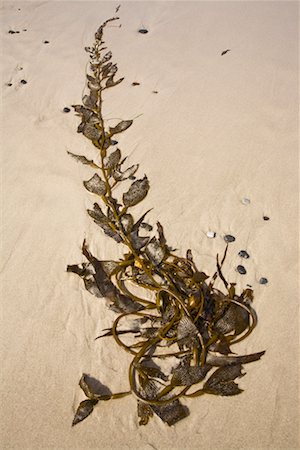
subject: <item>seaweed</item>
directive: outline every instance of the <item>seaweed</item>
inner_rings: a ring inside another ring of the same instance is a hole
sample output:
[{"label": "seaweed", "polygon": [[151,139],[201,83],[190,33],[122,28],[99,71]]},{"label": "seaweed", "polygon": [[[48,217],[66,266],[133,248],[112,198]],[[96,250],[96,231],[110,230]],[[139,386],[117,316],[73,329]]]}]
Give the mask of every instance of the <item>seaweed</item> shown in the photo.
[{"label": "seaweed", "polygon": [[[243,376],[243,365],[260,359],[264,352],[239,356],[233,353],[230,347],[250,336],[257,323],[257,317],[252,307],[253,291],[247,288],[238,295],[234,284],[227,281],[222,271],[229,243],[235,239],[231,236],[225,236],[226,245],[224,255],[220,262],[217,254],[216,271],[211,277],[198,269],[190,249],[181,258],[167,243],[163,227],[158,221],[154,233],[153,226],[146,221],[147,211],[138,219],[134,219],[133,208],[145,199],[150,187],[147,175],[137,178],[138,164],[128,166],[120,148],[112,149],[118,143],[112,139],[115,135],[123,133],[133,125],[133,119],[121,120],[113,126],[108,126],[103,114],[103,97],[106,90],[119,85],[125,78],[115,79],[119,67],[112,60],[112,53],[107,50],[103,37],[105,26],[120,18],[112,17],[104,22],[96,31],[94,45],[85,48],[90,58],[89,71],[86,75],[88,93],[82,97],[82,105],[72,105],[81,122],[77,131],[90,140],[96,150],[97,164],[83,156],[68,152],[74,159],[96,170],[89,180],[82,183],[95,201],[92,209],[88,209],[88,214],[106,235],[127,248],[125,254],[117,261],[100,260],[90,252],[87,242],[83,241],[82,252],[87,262],[68,266],[67,271],[79,276],[90,294],[107,301],[109,308],[117,314],[112,326],[95,339],[114,339],[115,343],[132,356],[128,371],[128,391],[115,393],[95,379],[85,374],[81,378],[79,384],[87,398],[79,404],[73,422],[73,426],[88,417],[99,402],[117,399],[133,394],[137,401],[137,413],[140,425],[146,425],[154,414],[170,426],[189,416],[188,405],[181,403],[206,394],[225,396],[239,395],[242,391],[234,380]],[[224,285],[223,291],[214,286],[218,277]],[[122,192],[120,198],[116,198],[116,189]],[[162,370],[161,363],[164,359],[166,369]],[[120,329],[121,324],[126,325],[128,329]]]}]

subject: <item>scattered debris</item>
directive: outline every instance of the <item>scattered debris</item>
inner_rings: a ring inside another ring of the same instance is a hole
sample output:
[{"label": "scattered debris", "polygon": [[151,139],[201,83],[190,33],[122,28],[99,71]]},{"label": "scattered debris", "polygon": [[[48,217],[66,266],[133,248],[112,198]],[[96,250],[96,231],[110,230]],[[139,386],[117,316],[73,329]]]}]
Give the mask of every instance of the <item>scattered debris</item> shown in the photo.
[{"label": "scattered debris", "polygon": [[231,235],[225,235],[224,237],[224,241],[228,243],[234,242],[235,241],[235,237]]},{"label": "scattered debris", "polygon": [[238,253],[239,256],[245,259],[247,259],[251,256],[246,252],[248,251],[242,250]]},{"label": "scattered debris", "polygon": [[243,198],[241,202],[242,202],[242,204],[246,205],[250,204],[250,199],[248,198]]},{"label": "scattered debris", "polygon": [[245,267],[241,265],[238,265],[237,268],[238,273],[242,274],[243,275],[247,273]]}]

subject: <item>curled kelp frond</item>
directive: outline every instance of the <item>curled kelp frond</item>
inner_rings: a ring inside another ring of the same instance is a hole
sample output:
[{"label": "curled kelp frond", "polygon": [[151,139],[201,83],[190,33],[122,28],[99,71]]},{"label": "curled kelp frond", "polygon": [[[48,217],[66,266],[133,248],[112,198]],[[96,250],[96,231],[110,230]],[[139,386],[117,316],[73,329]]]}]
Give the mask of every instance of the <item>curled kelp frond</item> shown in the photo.
[{"label": "curled kelp frond", "polygon": [[[207,394],[229,396],[240,394],[242,390],[235,380],[244,376],[242,365],[259,360],[264,352],[238,356],[232,350],[232,346],[248,337],[256,326],[257,318],[252,305],[254,292],[249,288],[238,294],[234,283],[229,283],[222,272],[230,239],[226,237],[227,244],[222,260],[217,256],[216,271],[211,277],[197,268],[191,250],[187,251],[186,257],[179,257],[167,243],[163,226],[158,221],[153,232],[153,226],[145,220],[149,210],[136,220],[134,216],[134,208],[146,198],[151,185],[146,175],[138,176],[139,164],[125,165],[127,158],[123,157],[121,147],[113,148],[118,142],[111,138],[124,132],[133,125],[133,120],[126,119],[109,126],[103,116],[103,94],[107,89],[119,85],[124,78],[115,79],[118,68],[113,61],[111,52],[106,49],[103,37],[105,26],[119,18],[114,17],[105,21],[96,32],[94,45],[85,48],[90,57],[89,72],[86,76],[87,90],[80,104],[73,107],[81,122],[77,131],[91,141],[98,154],[99,165],[81,155],[69,154],[78,161],[93,168],[89,179],[83,182],[84,186],[93,196],[94,203],[87,211],[89,215],[105,234],[126,247],[126,252],[119,261],[101,260],[92,255],[85,240],[81,249],[86,260],[81,264],[68,265],[67,270],[80,277],[86,290],[99,299],[106,299],[110,309],[118,314],[110,328],[95,339],[112,339],[132,357],[128,372],[129,390],[114,394],[97,380],[86,374],[82,375],[79,384],[87,398],[79,404],[73,422],[73,426],[88,417],[99,402],[116,399],[132,394],[137,400],[139,424],[146,425],[154,413],[170,427],[190,414],[188,408],[182,401]],[[223,290],[215,288],[215,282],[218,277],[223,284]]]}]

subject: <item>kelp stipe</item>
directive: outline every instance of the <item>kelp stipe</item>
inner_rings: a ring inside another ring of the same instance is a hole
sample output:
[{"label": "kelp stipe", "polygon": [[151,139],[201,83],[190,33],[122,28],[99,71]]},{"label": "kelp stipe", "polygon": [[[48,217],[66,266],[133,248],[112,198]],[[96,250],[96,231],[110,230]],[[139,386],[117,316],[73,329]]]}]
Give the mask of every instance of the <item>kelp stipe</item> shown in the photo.
[{"label": "kelp stipe", "polygon": [[[113,326],[95,339],[112,337],[117,344],[133,357],[128,370],[128,391],[115,393],[95,379],[86,374],[82,375],[79,385],[87,397],[78,407],[72,425],[82,422],[91,413],[98,402],[116,399],[133,394],[137,400],[137,412],[140,425],[146,425],[154,413],[170,426],[189,415],[189,409],[181,401],[206,394],[226,396],[238,395],[242,392],[235,380],[244,375],[242,365],[258,360],[265,352],[233,357],[231,346],[248,337],[258,322],[252,306],[253,292],[250,288],[237,295],[234,283],[228,283],[222,272],[228,244],[221,262],[217,256],[216,273],[210,278],[196,267],[191,250],[183,257],[179,257],[167,243],[162,225],[157,221],[156,233],[152,234],[152,226],[146,221],[147,211],[137,220],[133,215],[134,206],[143,201],[149,191],[149,182],[147,176],[136,178],[139,164],[127,166],[121,150],[116,145],[115,137],[132,126],[133,120],[123,120],[114,126],[108,126],[102,112],[103,95],[107,89],[113,88],[122,82],[124,78],[116,78],[118,67],[112,60],[112,53],[106,49],[102,34],[108,23],[119,20],[114,17],[105,21],[96,32],[94,46],[85,48],[90,58],[90,73],[86,74],[88,94],[83,96],[82,104],[72,106],[81,120],[77,131],[89,139],[99,154],[99,163],[69,152],[72,157],[97,171],[82,184],[97,200],[87,212],[105,234],[126,247],[126,252],[120,261],[100,260],[92,255],[85,240],[81,250],[87,261],[79,265],[69,265],[67,270],[80,276],[86,288],[91,294],[108,300],[110,308],[118,314]],[[168,360],[176,356],[178,363],[163,373],[159,363],[163,359]],[[152,301],[132,293],[132,286],[141,287],[141,292],[149,291],[152,295]],[[213,286],[218,276],[224,284],[224,293]],[[122,198],[115,198],[115,187],[124,186]],[[127,328],[120,331],[120,326],[125,323]],[[125,337],[130,337],[133,343],[129,344]]]}]

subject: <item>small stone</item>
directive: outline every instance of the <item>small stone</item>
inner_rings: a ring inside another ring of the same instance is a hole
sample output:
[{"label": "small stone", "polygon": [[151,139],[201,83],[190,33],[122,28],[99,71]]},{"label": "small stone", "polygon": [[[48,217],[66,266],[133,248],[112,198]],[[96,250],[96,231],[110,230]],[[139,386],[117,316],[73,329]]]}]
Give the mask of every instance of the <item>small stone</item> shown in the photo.
[{"label": "small stone", "polygon": [[243,204],[246,205],[250,204],[250,199],[248,198],[243,198],[242,201]]},{"label": "small stone", "polygon": [[243,275],[247,273],[245,267],[241,265],[238,265],[236,269],[238,272],[239,273]]},{"label": "small stone", "polygon": [[239,256],[245,259],[247,259],[251,256],[246,252],[248,251],[242,250],[238,253]]},{"label": "small stone", "polygon": [[143,34],[147,34],[148,32],[148,30],[146,29],[139,29],[139,31],[138,29],[139,33]]},{"label": "small stone", "polygon": [[262,277],[261,279],[260,277],[259,283],[262,284],[267,284],[268,283],[268,279],[264,277]]},{"label": "small stone", "polygon": [[213,231],[208,231],[206,234],[208,238],[215,238],[216,237],[216,233]]},{"label": "small stone", "polygon": [[27,84],[27,81],[23,79],[19,82],[22,84]]},{"label": "small stone", "polygon": [[267,221],[271,219],[267,216],[263,216],[263,220]]},{"label": "small stone", "polygon": [[231,235],[225,235],[224,238],[225,242],[230,243],[235,241],[235,237]]},{"label": "small stone", "polygon": [[8,33],[11,34],[15,34],[15,31],[11,30],[9,30]]},{"label": "small stone", "polygon": [[19,34],[21,32],[19,31],[15,31],[16,34]]},{"label": "small stone", "polygon": [[137,86],[141,84],[138,82],[134,82],[133,81],[132,86]]},{"label": "small stone", "polygon": [[119,142],[115,140],[111,140],[110,144],[111,142],[111,145],[117,145],[118,143]]},{"label": "small stone", "polygon": [[72,110],[70,108],[66,107],[64,107],[63,110],[64,113],[68,113]]},{"label": "small stone", "polygon": [[10,87],[11,85],[12,87],[12,83],[7,83],[6,85]]},{"label": "small stone", "polygon": [[246,284],[247,287],[252,288],[252,285],[248,284]]},{"label": "small stone", "polygon": [[27,30],[28,29],[23,29],[23,32],[26,32]]},{"label": "small stone", "polygon": [[46,40],[42,43],[47,44],[51,43],[47,40]]},{"label": "small stone", "polygon": [[154,90],[155,91],[151,91],[153,92],[151,93],[158,94],[158,91]]}]

